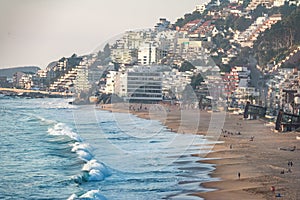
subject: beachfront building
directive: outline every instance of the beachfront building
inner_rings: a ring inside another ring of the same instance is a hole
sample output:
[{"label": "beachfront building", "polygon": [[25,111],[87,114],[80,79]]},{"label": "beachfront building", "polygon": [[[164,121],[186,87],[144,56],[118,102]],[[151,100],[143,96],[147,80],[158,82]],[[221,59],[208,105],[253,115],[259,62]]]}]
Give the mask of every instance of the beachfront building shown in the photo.
[{"label": "beachfront building", "polygon": [[291,69],[290,73],[285,73],[284,78],[280,84],[279,85],[279,90],[280,102],[279,100],[280,105],[284,112],[293,113],[298,113],[298,104],[296,107],[295,102],[295,97],[300,96],[300,79],[299,81],[300,73],[297,69]]},{"label": "beachfront building", "polygon": [[84,93],[88,93],[91,88],[91,84],[89,81],[89,67],[91,63],[89,62],[87,58],[84,58],[76,68],[77,73],[76,77],[74,81],[74,85],[75,91],[77,94]]},{"label": "beachfront building", "polygon": [[244,87],[239,87],[235,90],[235,94],[234,94],[236,99],[238,99],[238,104],[245,105],[248,101],[254,104],[256,103],[255,100],[256,99],[259,97],[259,92],[253,87],[248,87],[242,86]]},{"label": "beachfront building", "polygon": [[151,66],[132,66],[134,67],[127,68],[123,71],[110,71],[107,77],[106,84],[105,93],[110,94],[115,94],[122,98],[126,101],[131,102],[155,102],[163,100],[162,89],[162,73],[157,71],[155,67]]},{"label": "beachfront building", "polygon": [[71,89],[77,76],[77,67],[74,68],[70,70],[59,78],[57,78],[51,85],[50,83],[49,90],[52,91],[69,91],[73,90]]},{"label": "beachfront building", "polygon": [[[181,72],[177,69],[172,69],[166,66],[135,66],[119,71],[109,71],[106,77],[106,82],[105,89],[101,92],[108,94],[116,94],[121,97],[128,100],[139,100],[138,95],[142,96],[144,100],[155,101],[163,100],[180,99],[182,98],[182,94],[186,86],[191,83],[191,78],[194,73],[190,71]],[[143,91],[141,94],[141,89]]]},{"label": "beachfront building", "polygon": [[32,80],[33,74],[31,74],[20,72],[16,72],[13,76],[13,86],[18,88],[25,89],[31,89],[32,85],[33,87],[33,82]]},{"label": "beachfront building", "polygon": [[25,89],[32,89],[30,88],[34,85],[33,84],[32,78],[33,74],[31,74],[20,72],[16,72],[13,76],[13,86],[18,88]]},{"label": "beachfront building", "polygon": [[251,104],[249,103],[251,102],[247,102],[245,106],[244,113],[244,117],[245,119],[249,119],[253,120],[265,117],[267,108],[262,106]]},{"label": "beachfront building", "polygon": [[106,83],[103,91],[101,91],[102,93],[109,94],[115,94],[116,78],[119,72],[117,71],[109,71],[107,75],[106,76]]},{"label": "beachfront building", "polygon": [[223,75],[224,87],[224,93],[227,98],[228,101],[232,103],[232,101],[235,101],[240,103],[244,103],[250,99],[257,97],[257,94],[254,88],[249,87],[250,79],[250,70],[246,67],[241,67],[237,66],[233,68],[232,68],[230,72]]}]

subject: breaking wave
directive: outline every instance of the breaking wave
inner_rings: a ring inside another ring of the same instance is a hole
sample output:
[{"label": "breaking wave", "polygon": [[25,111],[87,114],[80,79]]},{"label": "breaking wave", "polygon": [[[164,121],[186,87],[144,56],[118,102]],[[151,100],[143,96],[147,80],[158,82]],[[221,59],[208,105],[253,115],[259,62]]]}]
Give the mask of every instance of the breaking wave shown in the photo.
[{"label": "breaking wave", "polygon": [[[74,141],[70,144],[69,144],[71,148],[70,151],[77,154],[77,158],[81,160],[84,164],[79,175],[72,176],[73,181],[78,184],[83,184],[86,182],[99,181],[103,181],[107,177],[111,175],[111,171],[105,164],[100,162],[95,159],[93,153],[92,154],[93,148],[89,144],[85,143],[78,133],[74,132],[70,127],[63,123],[55,123],[52,127],[48,128],[48,134],[55,136],[68,137]],[[73,194],[67,199],[93,199],[100,200],[107,199],[102,195],[101,195],[99,190],[91,190],[81,195]]]}]

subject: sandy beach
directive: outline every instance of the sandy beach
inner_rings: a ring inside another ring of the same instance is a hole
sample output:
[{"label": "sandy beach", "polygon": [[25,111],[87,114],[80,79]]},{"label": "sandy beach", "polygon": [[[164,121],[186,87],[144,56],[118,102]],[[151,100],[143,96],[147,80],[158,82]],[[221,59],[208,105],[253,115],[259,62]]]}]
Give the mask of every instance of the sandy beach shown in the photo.
[{"label": "sandy beach", "polygon": [[213,140],[217,140],[222,142],[215,145],[209,154],[203,155],[192,155],[211,159],[200,161],[215,164],[216,170],[210,175],[221,179],[218,181],[203,183],[204,187],[217,189],[215,191],[193,194],[208,200],[255,199],[276,199],[295,200],[300,199],[300,193],[299,189],[300,181],[300,140],[296,140],[297,133],[293,132],[287,133],[277,133],[272,130],[273,126],[269,126],[262,120],[244,120],[242,115],[233,115],[225,112],[209,113],[207,111],[191,110],[181,110],[177,108],[170,107],[166,107],[162,105],[141,105],[116,104],[112,105],[100,105],[99,108],[115,112],[129,112],[142,118],[149,119],[158,120],[173,131],[184,134],[200,134],[205,135]]}]

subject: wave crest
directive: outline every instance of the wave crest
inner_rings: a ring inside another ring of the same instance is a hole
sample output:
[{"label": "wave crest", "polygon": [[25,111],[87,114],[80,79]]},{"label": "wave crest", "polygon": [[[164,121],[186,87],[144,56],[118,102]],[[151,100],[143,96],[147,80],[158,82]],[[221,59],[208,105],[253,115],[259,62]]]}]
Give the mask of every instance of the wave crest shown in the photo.
[{"label": "wave crest", "polygon": [[91,190],[87,192],[80,196],[75,195],[77,194],[73,194],[67,199],[70,200],[82,199],[91,200],[107,200],[100,192],[100,190]]},{"label": "wave crest", "polygon": [[93,159],[88,162],[83,166],[82,171],[88,172],[89,175],[88,180],[89,181],[101,181],[105,179],[107,177],[111,175],[111,173],[109,169],[102,163],[97,162],[99,161]]},{"label": "wave crest", "polygon": [[58,135],[67,136],[76,141],[81,142],[82,140],[78,134],[72,131],[72,129],[65,124],[63,123],[59,123],[55,124],[53,128],[48,128],[48,133],[51,135]]}]

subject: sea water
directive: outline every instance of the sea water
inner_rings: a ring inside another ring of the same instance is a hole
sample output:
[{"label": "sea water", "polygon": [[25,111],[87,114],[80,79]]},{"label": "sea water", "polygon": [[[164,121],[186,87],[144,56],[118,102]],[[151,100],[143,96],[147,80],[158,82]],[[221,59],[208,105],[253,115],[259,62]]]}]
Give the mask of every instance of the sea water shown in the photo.
[{"label": "sea water", "polygon": [[190,194],[209,190],[198,185],[203,182],[211,181],[209,173],[214,169],[212,165],[200,163],[201,158],[191,155],[205,152],[211,143],[202,136],[174,133],[155,120],[145,120],[130,114],[122,113],[113,113],[97,109],[93,106],[77,106],[68,104],[69,99],[31,99],[0,97],[0,193],[0,199],[120,199],[124,200],[141,199],[201,199]]}]

